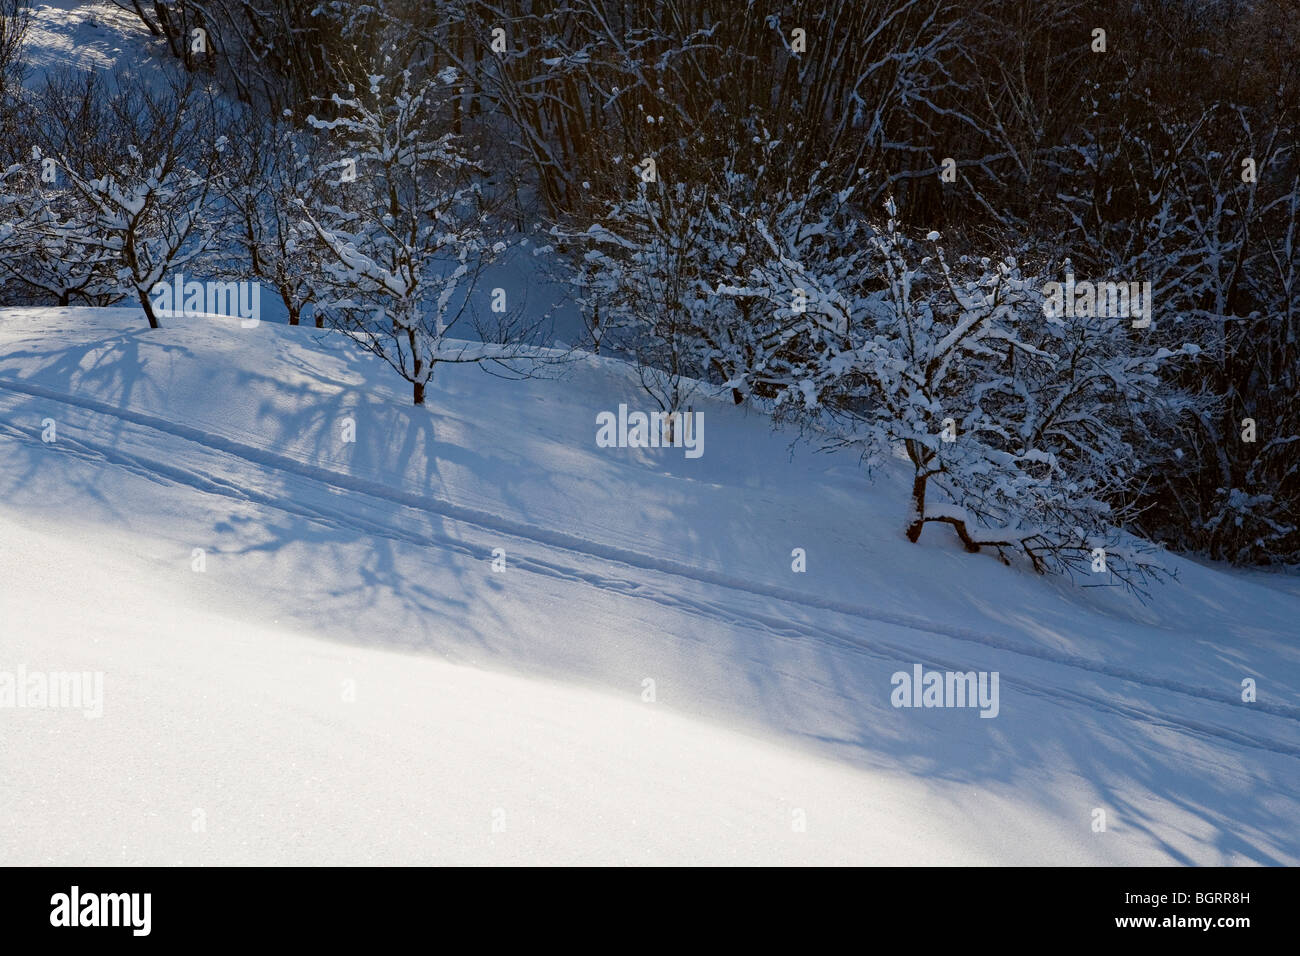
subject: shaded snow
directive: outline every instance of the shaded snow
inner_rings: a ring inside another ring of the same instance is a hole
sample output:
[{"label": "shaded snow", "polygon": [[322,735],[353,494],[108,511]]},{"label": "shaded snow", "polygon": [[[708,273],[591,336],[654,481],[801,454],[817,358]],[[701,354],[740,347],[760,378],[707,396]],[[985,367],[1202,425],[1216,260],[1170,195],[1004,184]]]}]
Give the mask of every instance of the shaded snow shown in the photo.
[{"label": "shaded snow", "polygon": [[31,25],[26,36],[26,59],[31,71],[26,84],[32,88],[38,87],[46,75],[57,70],[110,70],[122,63],[128,64],[138,62],[149,32],[135,15],[109,2],[80,3],[74,0],[33,4]]},{"label": "shaded snow", "polygon": [[[1299,597],[1262,579],[1173,559],[1183,583],[1157,588],[1149,607],[1111,589],[1081,588],[969,554],[941,533],[905,542],[906,475],[887,471],[870,485],[851,456],[793,452],[761,415],[705,400],[706,454],[595,447],[597,412],[649,404],[629,369],[609,359],[579,358],[561,380],[506,382],[470,365],[438,370],[425,410],[407,405],[407,387],[383,364],[325,332],[204,317],[149,331],[137,309],[0,310],[0,669],[103,670],[104,718],[57,710],[0,710],[0,859],[9,862],[420,862],[1295,863],[1300,860]],[[1000,671],[1001,713],[892,708],[890,676],[913,666]],[[791,572],[792,548],[807,549],[808,573]],[[1245,676],[1258,681],[1258,703],[1239,700]],[[356,444],[339,441],[342,419],[356,421]],[[1107,832],[1091,832],[1093,809],[1107,810]],[[41,442],[44,419],[57,421],[58,441]],[[491,571],[493,548],[505,549],[507,571]],[[191,571],[193,548],[205,549],[206,572]],[[192,831],[193,810],[206,812],[206,832]]]}]

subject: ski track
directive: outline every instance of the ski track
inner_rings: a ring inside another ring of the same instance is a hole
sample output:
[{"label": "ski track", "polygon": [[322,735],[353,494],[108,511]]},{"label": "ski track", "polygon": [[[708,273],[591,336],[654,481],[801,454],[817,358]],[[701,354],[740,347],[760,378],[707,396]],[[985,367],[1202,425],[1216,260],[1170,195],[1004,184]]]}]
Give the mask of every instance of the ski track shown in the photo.
[{"label": "ski track", "polygon": [[[1300,723],[1300,707],[1268,702],[1245,703],[1207,689],[1046,649],[1023,645],[972,629],[939,624],[918,616],[861,606],[769,585],[751,583],[718,572],[536,526],[432,496],[420,495],[325,468],[221,435],[33,384],[0,379],[0,389],[106,416],[192,443],[209,457],[228,456],[245,465],[448,519],[498,537],[505,536],[557,551],[753,595],[777,602],[939,636],[1180,695],[1198,703],[1234,706]],[[595,587],[729,625],[752,628],[784,641],[815,640],[842,650],[888,662],[906,660],[945,670],[964,671],[972,668],[932,652],[877,639],[867,639],[829,625],[779,617],[645,585],[642,581],[583,570],[512,550],[513,568]],[[208,493],[253,503],[306,519],[424,547],[434,546],[480,560],[489,557],[491,551],[446,534],[412,532],[338,509],[311,507],[292,497],[260,491],[243,482],[204,473],[66,434],[65,430],[54,447],[81,457],[121,466],[151,480],[167,480]],[[1111,712],[1132,720],[1298,758],[1300,746],[1060,686],[1003,676],[1002,681],[1033,697]],[[40,430],[1,422],[9,433],[40,442]]]}]

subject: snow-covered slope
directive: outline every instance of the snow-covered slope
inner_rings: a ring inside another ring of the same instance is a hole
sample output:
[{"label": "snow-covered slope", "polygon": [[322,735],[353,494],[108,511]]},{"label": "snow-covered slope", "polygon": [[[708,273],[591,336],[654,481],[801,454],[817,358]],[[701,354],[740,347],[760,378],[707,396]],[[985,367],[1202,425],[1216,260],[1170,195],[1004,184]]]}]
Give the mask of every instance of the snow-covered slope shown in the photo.
[{"label": "snow-covered slope", "polygon": [[[597,413],[652,405],[624,365],[584,356],[534,381],[508,382],[468,365],[440,369],[424,410],[385,366],[327,332],[214,318],[179,320],[150,332],[136,309],[0,311],[0,671],[103,671],[103,717],[37,707],[0,711],[0,862],[377,862],[1300,863],[1300,599],[1289,581],[1175,562],[1181,576],[1144,606],[1113,588],[1081,588],[969,555],[932,530],[915,546],[900,535],[905,491],[896,474],[868,483],[851,456],[813,454],[755,413],[703,400],[705,453],[596,447]],[[1000,712],[891,707],[891,675],[914,667],[1000,673]],[[792,549],[806,549],[807,572],[791,571]],[[1242,702],[1244,678],[1257,682],[1258,701]]]},{"label": "snow-covered slope", "polygon": [[39,1],[32,4],[31,20],[25,39],[25,57],[29,67],[28,86],[38,88],[50,74],[62,71],[109,70],[128,63],[140,62],[147,48],[149,34],[137,15],[106,0],[57,0],[48,4]]}]

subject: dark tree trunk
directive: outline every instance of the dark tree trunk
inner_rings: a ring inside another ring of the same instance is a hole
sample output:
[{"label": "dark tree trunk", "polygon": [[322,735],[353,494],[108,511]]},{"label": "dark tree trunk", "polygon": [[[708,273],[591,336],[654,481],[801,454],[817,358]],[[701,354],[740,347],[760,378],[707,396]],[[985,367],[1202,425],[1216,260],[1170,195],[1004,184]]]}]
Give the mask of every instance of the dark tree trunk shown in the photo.
[{"label": "dark tree trunk", "polygon": [[913,518],[906,531],[907,539],[915,544],[919,539],[924,525],[926,486],[929,477],[923,472],[918,471],[914,477],[912,492],[912,506],[914,510]]},{"label": "dark tree trunk", "polygon": [[425,384],[426,376],[422,375],[424,364],[422,360],[417,354],[417,342],[416,333],[414,327],[408,327],[406,331],[408,343],[413,362],[412,368],[413,400],[415,405],[423,406],[425,398]]},{"label": "dark tree trunk", "polygon": [[139,291],[138,297],[147,318],[152,329],[157,329],[161,327],[154,309],[153,304],[145,292]]}]

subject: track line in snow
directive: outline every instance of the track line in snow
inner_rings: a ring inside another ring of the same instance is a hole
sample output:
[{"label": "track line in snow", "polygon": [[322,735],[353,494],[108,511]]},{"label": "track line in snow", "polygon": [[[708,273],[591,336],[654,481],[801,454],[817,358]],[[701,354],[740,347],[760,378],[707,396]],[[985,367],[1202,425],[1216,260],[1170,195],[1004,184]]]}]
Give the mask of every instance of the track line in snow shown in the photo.
[{"label": "track line in snow", "polygon": [[[527,524],[434,497],[418,496],[205,431],[34,385],[0,380],[0,388],[60,403],[176,437],[250,465],[442,517],[485,531],[580,555],[801,606],[977,644],[987,649],[1019,654],[1215,704],[1243,706],[1240,702],[1204,689],[1041,649],[1028,648],[968,629],[942,625],[917,617],[855,606],[777,587],[770,588],[666,559]],[[774,617],[721,603],[645,587],[644,582],[608,576],[517,553],[512,563],[519,569],[582,583],[717,621],[753,628],[783,639],[811,639],[887,661],[908,660],[950,670],[968,670],[966,666],[917,649],[852,634],[827,626]],[[452,536],[411,532],[332,509],[315,508],[224,479],[77,438],[69,446],[147,476],[158,476],[211,493],[268,506],[301,517],[422,546],[447,548],[480,559],[484,550]],[[1004,682],[1036,696],[1072,701],[1129,717],[1292,756],[1300,756],[1300,747],[1078,691],[1004,677]],[[1251,710],[1294,721],[1300,720],[1300,709],[1280,704],[1256,705]],[[37,441],[40,434],[11,426],[9,430]]]}]

